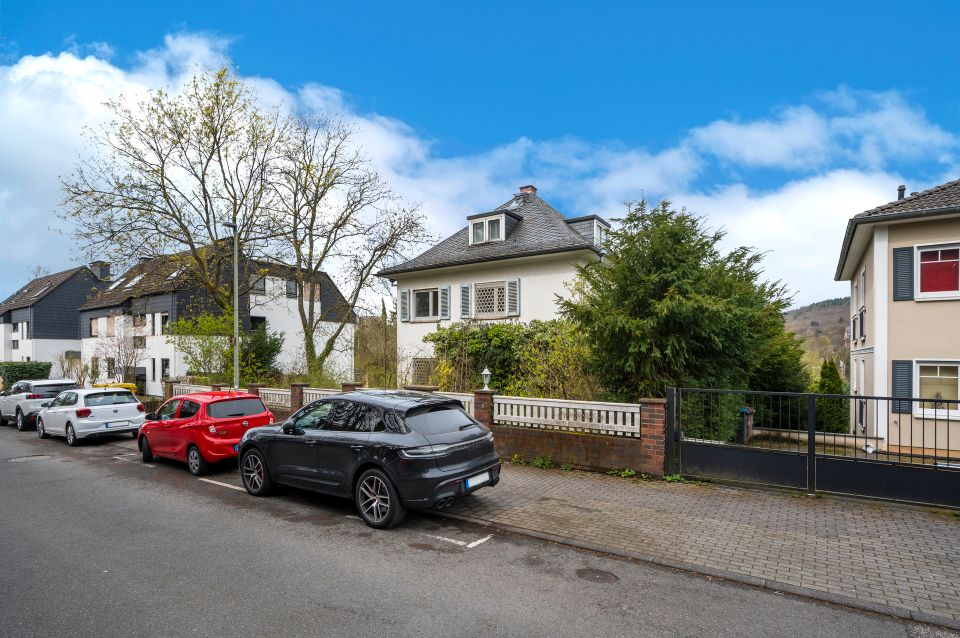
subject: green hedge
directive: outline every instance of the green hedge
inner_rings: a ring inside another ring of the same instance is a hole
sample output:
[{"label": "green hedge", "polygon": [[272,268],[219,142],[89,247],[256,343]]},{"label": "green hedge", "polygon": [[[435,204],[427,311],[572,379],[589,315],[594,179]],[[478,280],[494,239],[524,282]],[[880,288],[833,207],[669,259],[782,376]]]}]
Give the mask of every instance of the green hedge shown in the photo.
[{"label": "green hedge", "polygon": [[52,362],[30,361],[20,362],[0,362],[0,374],[3,378],[5,388],[10,388],[13,384],[25,379],[48,379],[52,366]]}]

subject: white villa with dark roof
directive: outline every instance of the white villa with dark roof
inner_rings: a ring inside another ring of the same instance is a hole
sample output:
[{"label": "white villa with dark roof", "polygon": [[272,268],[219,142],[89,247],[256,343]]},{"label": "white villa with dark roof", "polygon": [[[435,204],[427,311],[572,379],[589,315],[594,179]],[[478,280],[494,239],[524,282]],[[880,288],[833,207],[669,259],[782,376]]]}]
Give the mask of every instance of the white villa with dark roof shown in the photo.
[{"label": "white villa with dark roof", "polygon": [[510,200],[488,212],[469,215],[465,227],[413,259],[377,273],[397,284],[398,316],[397,341],[399,377],[416,384],[426,383],[434,364],[432,346],[422,340],[429,333],[457,322],[550,320],[558,316],[556,297],[569,295],[568,284],[574,280],[577,265],[602,259],[602,244],[610,227],[607,221],[595,215],[568,218],[538,196],[535,186],[524,186]]}]

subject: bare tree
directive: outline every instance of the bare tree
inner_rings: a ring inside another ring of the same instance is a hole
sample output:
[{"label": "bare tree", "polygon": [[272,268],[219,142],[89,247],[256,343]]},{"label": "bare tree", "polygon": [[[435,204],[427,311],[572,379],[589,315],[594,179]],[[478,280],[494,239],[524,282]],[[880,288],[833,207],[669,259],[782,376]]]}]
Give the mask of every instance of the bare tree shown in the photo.
[{"label": "bare tree", "polygon": [[30,272],[30,281],[49,275],[50,273],[49,269],[44,266],[40,265],[36,265]]},{"label": "bare tree", "polygon": [[[354,311],[367,291],[377,283],[376,272],[401,256],[405,250],[428,239],[423,218],[416,207],[405,207],[388,187],[353,143],[354,131],[338,120],[300,117],[292,120],[284,150],[282,167],[275,182],[277,213],[277,252],[292,260],[298,303],[298,312],[304,337],[307,368],[311,374],[319,374],[347,324],[354,320]],[[346,300],[342,308],[325,308],[318,305],[320,272],[336,273]],[[321,322],[335,322],[334,330],[320,332]]]},{"label": "bare tree", "polygon": [[271,173],[282,145],[286,120],[278,110],[267,112],[256,105],[255,95],[226,68],[201,73],[173,94],[159,89],[131,106],[122,98],[105,103],[113,119],[100,130],[87,129],[95,153],[79,162],[71,176],[63,180],[63,218],[71,223],[76,237],[88,255],[130,265],[138,258],[182,252],[181,269],[223,309],[230,305],[230,286],[225,276],[231,257],[232,245],[218,251],[208,249],[232,234],[222,224],[236,223],[241,252],[250,257],[264,245],[272,229],[270,199],[277,193],[271,186]]},{"label": "bare tree", "polygon": [[[135,369],[144,358],[146,353],[145,339],[147,334],[145,327],[135,327],[131,316],[125,315],[108,317],[108,330],[103,334],[99,336],[96,347],[97,360],[105,365],[107,378],[120,376],[124,382],[130,383],[135,382]],[[111,334],[109,326],[112,322],[115,327]]]}]

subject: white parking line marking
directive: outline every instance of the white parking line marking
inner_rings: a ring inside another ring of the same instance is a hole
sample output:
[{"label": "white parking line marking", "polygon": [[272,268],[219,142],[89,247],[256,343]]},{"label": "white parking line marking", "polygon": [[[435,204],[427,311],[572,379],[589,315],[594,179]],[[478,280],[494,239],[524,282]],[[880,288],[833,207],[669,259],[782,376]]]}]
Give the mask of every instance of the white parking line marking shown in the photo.
[{"label": "white parking line marking", "polygon": [[467,542],[436,535],[424,534],[425,536],[453,544],[467,549],[471,549],[476,547],[489,540],[494,536],[492,534],[472,542]]},{"label": "white parking line marking", "polygon": [[489,540],[493,537],[493,533],[483,538],[468,544],[466,547],[470,549],[474,548],[485,542]]},{"label": "white parking line marking", "polygon": [[197,480],[201,481],[240,491],[247,491],[242,487],[210,479],[204,478],[200,478]]}]

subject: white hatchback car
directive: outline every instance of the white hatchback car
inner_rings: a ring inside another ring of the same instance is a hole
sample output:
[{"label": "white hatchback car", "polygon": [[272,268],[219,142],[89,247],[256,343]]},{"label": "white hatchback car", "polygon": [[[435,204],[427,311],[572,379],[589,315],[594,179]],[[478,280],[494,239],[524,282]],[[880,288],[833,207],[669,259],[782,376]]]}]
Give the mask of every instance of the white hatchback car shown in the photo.
[{"label": "white hatchback car", "polygon": [[130,391],[122,389],[77,389],[62,392],[53,400],[45,403],[37,417],[37,430],[39,438],[47,438],[52,435],[65,437],[69,446],[76,446],[81,439],[129,433],[136,438],[145,419],[145,407]]}]

